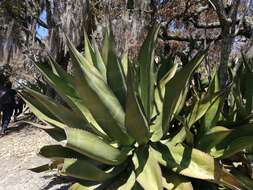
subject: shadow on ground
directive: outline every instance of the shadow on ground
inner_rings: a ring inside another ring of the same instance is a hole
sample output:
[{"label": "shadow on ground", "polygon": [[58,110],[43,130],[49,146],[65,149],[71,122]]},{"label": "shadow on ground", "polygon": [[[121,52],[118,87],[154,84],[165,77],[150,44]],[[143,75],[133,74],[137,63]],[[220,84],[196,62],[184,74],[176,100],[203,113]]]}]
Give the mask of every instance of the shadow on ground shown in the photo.
[{"label": "shadow on ground", "polygon": [[[43,187],[43,190],[49,190],[56,186],[60,186],[59,185],[63,184],[63,185],[56,189],[59,190],[68,190],[68,187],[69,189],[71,183],[69,179],[66,179],[62,177],[56,176],[55,175],[45,187]],[[45,178],[50,178],[53,176],[49,175],[51,176],[45,176],[42,178],[47,179]]]}]

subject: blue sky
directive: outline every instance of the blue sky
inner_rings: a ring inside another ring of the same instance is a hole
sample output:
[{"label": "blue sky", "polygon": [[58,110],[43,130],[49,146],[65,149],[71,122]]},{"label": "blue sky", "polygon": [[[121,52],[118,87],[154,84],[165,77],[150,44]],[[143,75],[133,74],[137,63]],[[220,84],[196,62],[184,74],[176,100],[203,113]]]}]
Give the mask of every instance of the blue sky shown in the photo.
[{"label": "blue sky", "polygon": [[[45,28],[41,26],[37,25],[36,28],[36,32],[37,30],[36,36],[40,39],[45,39],[48,35],[48,29]],[[40,16],[40,19],[44,21],[46,24],[47,22],[47,14],[45,10],[43,11],[42,12]]]}]

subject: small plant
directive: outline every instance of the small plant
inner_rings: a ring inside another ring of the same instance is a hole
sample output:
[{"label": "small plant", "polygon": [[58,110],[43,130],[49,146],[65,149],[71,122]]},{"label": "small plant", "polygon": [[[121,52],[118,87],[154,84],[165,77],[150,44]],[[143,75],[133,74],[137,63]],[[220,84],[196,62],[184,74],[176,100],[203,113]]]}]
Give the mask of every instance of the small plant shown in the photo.
[{"label": "small plant", "polygon": [[[253,129],[248,126],[243,127],[239,136],[237,135],[238,129],[230,130],[223,127],[215,127],[219,119],[220,105],[225,95],[230,91],[231,87],[222,91],[218,89],[215,76],[207,90],[198,97],[193,95],[189,98],[192,75],[205,57],[206,50],[196,54],[194,58],[181,68],[176,63],[170,65],[154,63],[155,46],[160,26],[156,25],[149,33],[140,50],[138,58],[134,63],[129,61],[126,53],[121,60],[116,56],[114,37],[111,32],[106,33],[101,53],[94,39],[92,45],[85,34],[85,51],[84,55],[78,52],[67,37],[67,41],[73,67],[73,75],[68,74],[50,57],[51,69],[41,64],[36,65],[48,82],[67,103],[63,105],[35,90],[27,88],[21,94],[31,109],[47,126],[36,125],[40,127],[60,143],[56,145],[44,146],[39,153],[43,156],[52,160],[50,164],[44,165],[31,170],[38,172],[57,168],[60,174],[78,178],[79,182],[72,185],[71,190],[95,189],[105,189],[109,188],[122,190],[135,189],[156,190],[165,189],[177,189],[188,190],[195,189],[196,183],[204,189],[210,188],[217,189],[222,186],[235,190],[242,189],[253,189],[252,182],[248,177],[241,175],[231,162],[224,165],[222,160],[241,151],[246,146],[238,146],[230,140],[237,138],[240,142],[240,138],[250,134],[252,139]],[[199,130],[198,126],[202,123],[206,130]],[[190,105],[186,106],[185,101],[191,101]],[[216,138],[216,134],[220,141]]]}]

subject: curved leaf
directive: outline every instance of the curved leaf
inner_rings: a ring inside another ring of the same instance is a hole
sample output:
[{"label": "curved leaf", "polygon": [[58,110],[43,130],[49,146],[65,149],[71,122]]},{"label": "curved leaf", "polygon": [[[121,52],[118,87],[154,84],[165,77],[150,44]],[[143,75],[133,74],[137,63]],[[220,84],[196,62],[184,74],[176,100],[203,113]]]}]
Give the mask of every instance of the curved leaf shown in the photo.
[{"label": "curved leaf", "polygon": [[178,66],[178,65],[176,62],[167,73],[165,73],[158,83],[156,88],[155,89],[155,101],[157,109],[158,112],[154,123],[150,128],[152,135],[151,140],[154,142],[158,142],[163,135],[162,122],[162,113],[165,91],[166,84],[175,76]]},{"label": "curved leaf", "polygon": [[127,78],[128,68],[128,64],[130,63],[128,57],[128,52],[127,51],[123,53],[121,60],[122,69],[124,74],[125,78]]},{"label": "curved leaf", "polygon": [[162,176],[161,169],[156,159],[154,158],[152,150],[148,150],[148,149],[143,147],[138,150],[137,150],[132,159],[135,167],[136,179],[141,186],[146,190],[161,190],[163,189],[162,180]]},{"label": "curved leaf", "polygon": [[97,190],[101,189],[100,186],[102,184],[97,183],[99,184],[96,184],[84,185],[79,183],[75,183],[67,190]]},{"label": "curved leaf", "polygon": [[96,120],[100,127],[111,137],[119,142],[124,145],[128,145],[132,143],[133,139],[127,134],[124,126],[124,122],[125,114],[121,105],[103,79],[100,73],[90,64],[87,61],[75,48],[67,37],[68,46],[70,50],[70,55],[71,55],[76,77],[75,82],[77,90],[85,105]]},{"label": "curved leaf", "polygon": [[193,187],[190,180],[185,177],[178,175],[175,173],[167,170],[163,172],[163,186],[168,190],[172,190],[170,189],[177,190],[193,190]]},{"label": "curved leaf", "polygon": [[190,78],[194,71],[202,62],[206,55],[207,50],[199,52],[188,64],[187,64],[166,84],[166,88],[165,93],[163,108],[162,117],[162,124],[163,134],[164,134],[168,131],[169,125],[175,114],[179,112],[179,108],[184,104],[184,100],[186,95],[186,88],[189,82]]},{"label": "curved leaf", "polygon": [[106,81],[106,68],[103,60],[98,48],[98,46],[95,39],[93,37],[92,41],[95,53],[96,59],[96,66],[98,70],[101,74],[104,80]]},{"label": "curved leaf", "polygon": [[136,177],[134,171],[132,171],[129,177],[125,183],[116,189],[119,190],[128,190],[132,189],[136,181]]},{"label": "curved leaf", "polygon": [[253,128],[251,124],[243,126],[239,126],[233,129],[229,129],[222,127],[216,127],[211,130],[206,135],[201,138],[199,143],[199,147],[203,150],[210,153],[210,155],[211,155],[217,158],[227,158],[236,153],[241,151],[246,148],[253,145]]},{"label": "curved leaf", "polygon": [[242,183],[245,188],[245,189],[250,190],[252,190],[253,188],[253,180],[246,175],[237,170],[233,168],[231,171],[232,174]]},{"label": "curved leaf", "polygon": [[[217,99],[208,109],[202,119],[202,124],[206,129],[210,128],[214,126],[216,126],[216,124],[219,118],[221,112],[222,106],[224,99],[225,96],[224,96],[217,98]],[[215,72],[214,76],[208,89],[207,95],[208,94],[213,94],[219,91],[220,89],[219,85],[219,81],[217,72]]]},{"label": "curved leaf", "polygon": [[149,136],[148,123],[139,103],[137,99],[135,88],[134,73],[133,69],[132,69],[129,64],[127,80],[127,98],[126,107],[125,126],[127,130],[127,131],[130,135],[136,139],[139,144],[144,144],[148,142],[149,138]]},{"label": "curved leaf", "polygon": [[28,93],[23,91],[19,94],[21,95],[23,99],[31,110],[41,121],[51,123],[58,127],[63,129],[66,125],[59,121],[59,119],[54,116],[47,108],[36,99],[28,94]]},{"label": "curved leaf", "polygon": [[[64,126],[63,128],[60,128],[52,124],[49,125],[51,126],[47,126],[32,122],[24,121],[19,122],[21,123],[25,123],[31,125],[32,125],[39,128],[40,129],[44,130],[48,135],[57,141],[61,141],[66,140],[66,135],[63,129],[64,128],[68,126]],[[18,121],[17,123],[19,123]]]},{"label": "curved leaf", "polygon": [[159,25],[154,25],[152,29],[149,33],[141,47],[138,57],[138,62],[140,69],[140,86],[141,98],[143,105],[148,121],[150,120],[153,112],[153,106],[154,88],[156,80],[155,77],[156,77],[155,70],[154,60],[155,48],[155,44],[158,34],[160,27]]},{"label": "curved leaf", "polygon": [[232,189],[243,189],[242,185],[234,176],[229,173],[224,169],[222,167],[218,162],[214,160],[214,158],[205,153],[195,149],[178,144],[176,146],[172,145],[169,142],[165,144],[159,144],[153,149],[155,157],[161,165],[165,166],[175,172],[189,177],[210,181],[215,182],[213,183],[223,184]]},{"label": "curved leaf", "polygon": [[58,93],[67,103],[73,110],[78,115],[84,120],[88,123],[88,122],[92,124],[88,126],[93,130],[93,132],[106,139],[108,139],[108,137],[94,119],[83,103],[82,99],[77,96],[74,85],[74,78],[68,74],[64,70],[60,68],[58,64],[54,62],[52,58],[50,60],[52,67],[54,71],[55,69],[58,76],[57,76],[48,68],[45,66],[41,64],[37,64],[36,66],[47,80],[49,83]]},{"label": "curved leaf", "polygon": [[84,55],[85,57],[89,62],[90,63],[96,67],[97,67],[97,62],[95,53],[91,45],[90,41],[86,32],[84,32]]},{"label": "curved leaf", "polygon": [[104,35],[104,37],[102,51],[102,57],[105,65],[109,64],[108,63],[108,59],[109,47],[109,42],[110,44],[109,39],[109,30],[107,27]]},{"label": "curved leaf", "polygon": [[110,31],[109,40],[108,54],[108,58],[106,67],[107,71],[107,80],[108,84],[123,107],[125,106],[126,100],[126,83],[124,74],[123,69],[121,63],[118,58],[116,54],[115,45],[115,41],[113,36],[112,31]]},{"label": "curved leaf", "polygon": [[221,91],[212,94],[208,94],[199,100],[195,103],[193,108],[189,115],[188,114],[187,120],[187,124],[189,128],[196,122],[204,116],[208,110],[210,108],[215,104],[216,104],[218,100],[220,100],[226,91]]},{"label": "curved leaf", "polygon": [[74,113],[66,107],[58,103],[52,99],[48,97],[30,89],[26,89],[26,90],[29,94],[35,98],[42,104],[53,114],[61,121],[64,123],[65,123],[70,127],[84,129],[89,127],[89,123],[85,120]]},{"label": "curved leaf", "polygon": [[29,169],[31,171],[37,173],[39,173],[55,169],[59,166],[57,165],[59,165],[63,163],[63,160],[55,160],[51,162],[47,164],[46,164],[36,167]]},{"label": "curved leaf", "polygon": [[86,160],[67,159],[64,159],[64,162],[63,167],[61,171],[61,174],[70,176],[75,177],[81,179],[95,181],[99,182],[104,181],[112,177],[113,176],[109,173],[106,173],[106,172],[98,168]]},{"label": "curved leaf", "polygon": [[48,145],[43,147],[42,147],[39,152],[40,155],[47,158],[52,159],[56,159],[73,158],[83,159],[87,158],[83,155],[79,153],[65,147],[63,147],[60,145]]},{"label": "curved leaf", "polygon": [[81,130],[70,128],[66,128],[65,130],[67,137],[67,142],[65,142],[64,146],[65,146],[76,151],[89,157],[100,162],[111,165],[118,165],[123,162],[127,158],[125,154],[104,141],[93,134],[83,130]]}]

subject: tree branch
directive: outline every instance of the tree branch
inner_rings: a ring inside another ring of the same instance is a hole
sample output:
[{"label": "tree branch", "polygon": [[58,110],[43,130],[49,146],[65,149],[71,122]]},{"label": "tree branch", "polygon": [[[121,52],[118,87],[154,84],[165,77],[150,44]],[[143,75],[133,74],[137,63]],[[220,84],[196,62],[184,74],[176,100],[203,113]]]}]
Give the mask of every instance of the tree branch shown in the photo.
[{"label": "tree branch", "polygon": [[196,38],[188,37],[184,37],[173,35],[163,35],[163,39],[166,41],[175,41],[186,42],[190,43],[195,41],[196,42],[204,42],[205,40],[209,43],[220,40],[221,38],[221,36],[220,35],[214,38]]},{"label": "tree branch", "polygon": [[194,26],[195,27],[201,29],[209,29],[220,28],[221,26],[220,22],[214,22],[206,24],[202,23],[199,23],[191,19],[190,21]]},{"label": "tree branch", "polygon": [[209,0],[210,3],[215,6],[217,15],[218,15],[219,19],[222,24],[227,24],[228,20],[227,21],[227,16],[225,10],[224,3],[223,5],[223,0]]},{"label": "tree branch", "polygon": [[38,24],[43,27],[47,29],[49,29],[48,25],[42,20],[39,18],[38,17],[37,22]]}]

